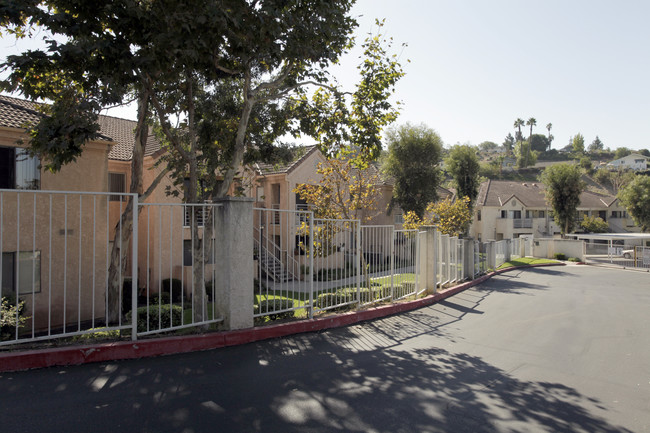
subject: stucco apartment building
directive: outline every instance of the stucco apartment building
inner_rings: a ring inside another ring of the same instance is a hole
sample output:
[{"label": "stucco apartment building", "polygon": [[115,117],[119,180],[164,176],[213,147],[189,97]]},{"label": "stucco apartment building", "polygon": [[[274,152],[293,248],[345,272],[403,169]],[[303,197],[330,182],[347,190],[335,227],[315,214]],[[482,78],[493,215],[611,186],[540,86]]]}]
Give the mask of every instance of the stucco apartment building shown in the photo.
[{"label": "stucco apartment building", "polygon": [[[27,314],[40,318],[48,317],[46,310],[50,304],[61,306],[51,311],[51,323],[59,323],[83,320],[92,315],[92,310],[101,311],[104,307],[108,260],[119,218],[126,205],[126,198],[118,194],[129,192],[135,126],[137,122],[108,116],[99,116],[100,137],[85,144],[83,153],[72,163],[65,165],[56,174],[43,170],[37,157],[31,157],[25,150],[28,140],[24,127],[28,123],[37,122],[43,115],[39,110],[39,105],[26,100],[0,95],[0,190],[0,198],[2,233],[0,237],[2,296],[18,296],[26,302]],[[139,217],[138,247],[138,275],[140,287],[149,286],[156,290],[163,278],[183,278],[189,288],[191,259],[187,260],[189,232],[186,209],[182,206],[166,207],[144,206]],[[145,149],[144,168],[144,186],[145,190],[162,169],[155,164],[164,151],[151,135]],[[167,195],[165,190],[179,188],[166,176],[145,203],[180,204],[181,199]],[[79,316],[74,308],[62,307],[77,303],[83,306]],[[131,258],[125,275],[130,275]],[[33,323],[37,329],[44,323]]]},{"label": "stucco apartment building", "polygon": [[[475,207],[475,212],[470,230],[470,236],[482,241],[508,239],[528,235],[536,237],[552,237],[560,234],[560,229],[554,222],[551,208],[546,202],[543,184],[536,182],[526,182],[489,180],[481,184]],[[578,210],[578,221],[582,220],[584,215],[599,217],[608,223],[612,232],[639,231],[616,197],[589,191],[584,191],[581,195]]]}]

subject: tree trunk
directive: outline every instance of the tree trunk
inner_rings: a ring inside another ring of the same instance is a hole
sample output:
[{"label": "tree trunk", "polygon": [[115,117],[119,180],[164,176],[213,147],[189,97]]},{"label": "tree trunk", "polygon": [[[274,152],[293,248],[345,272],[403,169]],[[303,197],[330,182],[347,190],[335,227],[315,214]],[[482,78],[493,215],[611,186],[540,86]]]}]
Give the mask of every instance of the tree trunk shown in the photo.
[{"label": "tree trunk", "polygon": [[[128,295],[121,293],[128,261],[128,247],[132,232],[133,224],[133,198],[129,197],[127,204],[116,227],[108,274],[107,299],[107,323],[112,324],[119,322],[122,296]],[[148,128],[146,121],[148,110],[148,95],[147,91],[141,91],[138,100],[138,121],[136,129],[131,166],[131,177],[130,192],[141,195],[143,183],[143,165],[144,151],[148,137]],[[137,261],[133,258],[133,266],[137,266]],[[137,290],[137,287],[132,287],[132,290]],[[132,306],[132,310],[138,307]]]}]

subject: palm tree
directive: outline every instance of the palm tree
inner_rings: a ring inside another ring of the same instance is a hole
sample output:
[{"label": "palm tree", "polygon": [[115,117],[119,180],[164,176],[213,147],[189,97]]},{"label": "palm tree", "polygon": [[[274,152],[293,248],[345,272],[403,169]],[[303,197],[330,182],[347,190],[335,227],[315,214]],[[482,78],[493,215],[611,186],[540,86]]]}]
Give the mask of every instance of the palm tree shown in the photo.
[{"label": "palm tree", "polygon": [[530,137],[531,139],[532,135],[533,126],[536,126],[536,119],[531,117],[528,120],[525,124],[530,126],[529,143],[530,141]]},{"label": "palm tree", "polygon": [[553,136],[551,135],[552,123],[548,123],[546,126],[546,128],[548,131],[548,150],[550,150],[552,139],[553,141]]},{"label": "palm tree", "polygon": [[518,130],[517,140],[520,141],[521,141],[522,136],[521,133],[521,128],[525,123],[523,119],[519,118],[518,117],[514,123],[514,128]]}]

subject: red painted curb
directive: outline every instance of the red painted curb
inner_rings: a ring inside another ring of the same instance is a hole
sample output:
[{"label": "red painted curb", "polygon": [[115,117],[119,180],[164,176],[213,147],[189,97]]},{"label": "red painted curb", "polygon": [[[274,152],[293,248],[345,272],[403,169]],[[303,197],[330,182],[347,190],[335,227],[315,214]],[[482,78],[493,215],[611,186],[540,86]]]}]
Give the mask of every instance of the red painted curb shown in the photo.
[{"label": "red painted curb", "polygon": [[561,263],[552,263],[508,268],[495,271],[475,279],[441,291],[421,299],[376,307],[360,311],[345,313],[334,316],[290,322],[260,327],[198,335],[158,338],[150,340],[140,340],[133,342],[124,341],[111,343],[4,353],[0,354],[0,372],[17,371],[44,367],[75,365],[88,363],[141,358],[221,348],[302,333],[313,332],[338,327],[346,326],[420,308],[434,304],[487,280],[494,276],[511,270],[535,267],[565,265]]}]

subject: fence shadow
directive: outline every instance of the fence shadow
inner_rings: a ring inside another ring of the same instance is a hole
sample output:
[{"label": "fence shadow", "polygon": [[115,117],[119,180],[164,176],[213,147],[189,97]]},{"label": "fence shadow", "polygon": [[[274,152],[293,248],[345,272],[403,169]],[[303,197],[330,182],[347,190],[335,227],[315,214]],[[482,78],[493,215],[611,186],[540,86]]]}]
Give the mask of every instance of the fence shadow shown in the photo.
[{"label": "fence shadow", "polygon": [[[32,405],[39,405],[39,419],[46,419],[50,431],[67,431],[71,419],[59,415],[59,402],[72,402],[89,410],[75,410],[74,425],[83,425],[86,431],[110,432],[117,421],[126,431],[244,431],[323,432],[327,431],[428,432],[470,431],[477,432],[516,431],[548,431],[567,433],[578,430],[598,433],[631,432],[620,426],[609,424],[603,416],[607,410],[601,402],[560,383],[520,379],[479,357],[434,347],[420,347],[412,340],[386,348],[371,342],[383,338],[368,328],[368,338],[361,338],[348,327],[332,333],[315,334],[208,352],[118,363],[2,375],[0,390],[8,398],[0,410],[6,430],[34,431],[35,420]],[[23,397],[29,393],[31,405],[25,405]]]}]

